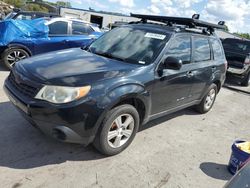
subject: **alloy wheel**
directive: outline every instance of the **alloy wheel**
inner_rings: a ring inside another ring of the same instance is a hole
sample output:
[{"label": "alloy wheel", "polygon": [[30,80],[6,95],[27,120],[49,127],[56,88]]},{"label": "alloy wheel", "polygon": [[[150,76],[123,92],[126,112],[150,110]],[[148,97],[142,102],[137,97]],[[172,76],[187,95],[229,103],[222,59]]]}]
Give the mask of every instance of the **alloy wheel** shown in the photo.
[{"label": "alloy wheel", "polygon": [[111,125],[109,130],[108,133],[107,138],[109,146],[113,148],[118,148],[125,144],[129,139],[133,133],[135,124],[133,116],[129,114],[122,114],[115,119]]},{"label": "alloy wheel", "polygon": [[208,94],[206,98],[205,104],[205,108],[208,109],[210,109],[212,106],[214,102],[216,95],[216,93],[215,89],[211,89]]},{"label": "alloy wheel", "polygon": [[13,67],[14,64],[19,61],[23,59],[27,58],[27,54],[23,53],[22,51],[16,50],[14,51],[13,51],[7,55],[7,60],[11,68],[12,67]]}]

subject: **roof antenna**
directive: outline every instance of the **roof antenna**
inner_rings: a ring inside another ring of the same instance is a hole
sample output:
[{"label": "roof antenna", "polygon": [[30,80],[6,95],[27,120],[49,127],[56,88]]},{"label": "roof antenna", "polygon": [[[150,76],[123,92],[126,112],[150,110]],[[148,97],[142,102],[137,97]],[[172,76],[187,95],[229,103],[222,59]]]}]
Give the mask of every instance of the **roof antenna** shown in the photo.
[{"label": "roof antenna", "polygon": [[199,20],[200,16],[199,14],[194,14],[192,17],[192,19],[196,19]]}]

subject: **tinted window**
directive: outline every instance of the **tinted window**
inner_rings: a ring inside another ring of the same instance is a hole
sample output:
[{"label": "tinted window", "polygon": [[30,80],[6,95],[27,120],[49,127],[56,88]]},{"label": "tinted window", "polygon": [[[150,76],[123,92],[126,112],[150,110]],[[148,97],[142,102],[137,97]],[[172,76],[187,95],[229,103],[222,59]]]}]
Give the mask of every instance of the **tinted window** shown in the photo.
[{"label": "tinted window", "polygon": [[250,42],[237,40],[238,39],[226,39],[223,41],[223,45],[225,49],[231,49],[229,50],[245,53],[249,53],[250,51]]},{"label": "tinted window", "polygon": [[219,41],[215,39],[212,39],[211,41],[213,50],[214,58],[215,60],[220,59],[223,57],[223,54],[221,46]]},{"label": "tinted window", "polygon": [[82,35],[91,34],[93,31],[91,27],[85,24],[81,23],[74,23],[73,21],[72,26],[72,34],[75,35]]},{"label": "tinted window", "polygon": [[182,60],[183,64],[185,64],[190,63],[191,59],[191,40],[190,36],[181,36],[183,37],[178,37],[174,39],[173,43],[171,44],[169,50],[168,48],[167,55],[170,56],[175,57],[181,60]]},{"label": "tinted window", "polygon": [[198,37],[194,37],[194,62],[207,61],[211,59],[211,53],[208,39],[206,38]]},{"label": "tinted window", "polygon": [[49,25],[49,34],[59,35],[63,35],[68,34],[68,23],[63,21],[57,21],[59,22],[55,22]]}]

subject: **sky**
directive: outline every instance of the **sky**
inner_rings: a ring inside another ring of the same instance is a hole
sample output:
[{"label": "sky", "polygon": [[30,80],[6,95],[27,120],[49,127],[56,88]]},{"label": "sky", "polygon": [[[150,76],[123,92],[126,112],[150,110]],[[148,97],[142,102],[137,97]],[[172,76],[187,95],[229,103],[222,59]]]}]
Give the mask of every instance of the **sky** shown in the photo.
[{"label": "sky", "polygon": [[[72,7],[76,8],[80,8],[87,9],[90,7],[96,10],[110,11],[115,12],[126,14],[133,13],[148,14],[157,15],[172,16],[185,17],[191,17],[195,13],[200,14],[200,19],[203,20],[218,23],[218,21],[226,21],[226,24],[229,28],[230,32],[250,33],[250,0],[70,0]],[[57,0],[50,0],[55,1]]]}]

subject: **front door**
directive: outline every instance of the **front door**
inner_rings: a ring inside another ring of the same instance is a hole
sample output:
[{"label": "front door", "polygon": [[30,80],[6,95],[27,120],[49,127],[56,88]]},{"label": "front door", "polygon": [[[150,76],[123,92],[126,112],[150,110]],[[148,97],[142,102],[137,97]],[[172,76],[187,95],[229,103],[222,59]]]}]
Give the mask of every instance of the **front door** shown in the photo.
[{"label": "front door", "polygon": [[35,54],[39,54],[48,52],[53,51],[65,49],[69,48],[70,37],[69,28],[69,23],[65,21],[57,21],[48,25],[49,29],[49,37],[47,38],[42,38],[36,39],[34,46],[35,48]]},{"label": "front door", "polygon": [[156,72],[155,82],[152,94],[152,110],[151,115],[156,115],[172,109],[176,107],[184,105],[187,101],[191,90],[192,84],[192,75],[191,54],[191,36],[187,34],[179,35],[174,38],[170,41],[170,45],[167,49],[163,61],[167,57],[174,57],[182,60],[183,64],[182,68],[179,70],[171,70],[167,69],[163,70],[162,77]]}]

